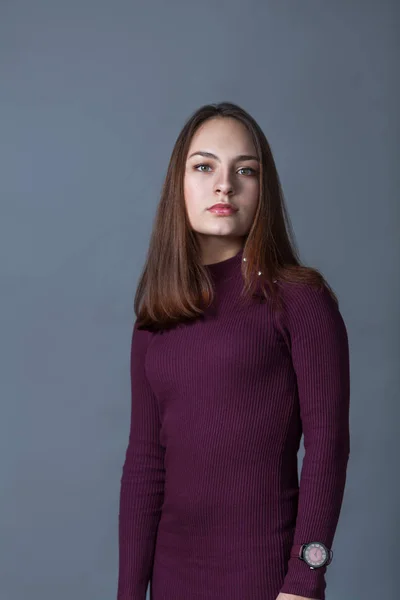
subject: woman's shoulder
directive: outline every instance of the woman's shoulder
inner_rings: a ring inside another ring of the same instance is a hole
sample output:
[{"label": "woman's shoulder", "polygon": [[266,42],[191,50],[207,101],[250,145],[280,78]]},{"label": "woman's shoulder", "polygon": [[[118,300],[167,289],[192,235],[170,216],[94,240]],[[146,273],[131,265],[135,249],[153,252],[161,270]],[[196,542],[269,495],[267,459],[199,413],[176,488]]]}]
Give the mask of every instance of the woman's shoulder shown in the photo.
[{"label": "woman's shoulder", "polygon": [[308,305],[338,305],[336,297],[328,283],[325,280],[318,283],[303,281],[293,281],[278,279],[276,283],[279,287],[280,293],[283,300],[288,306],[302,306],[306,307]]},{"label": "woman's shoulder", "polygon": [[281,322],[286,328],[293,329],[318,329],[320,332],[325,331],[337,325],[343,326],[343,318],[339,309],[339,304],[336,296],[327,282],[323,281],[317,284],[301,281],[296,281],[278,280],[277,284],[279,288],[282,301],[282,309],[280,312],[280,318]]}]

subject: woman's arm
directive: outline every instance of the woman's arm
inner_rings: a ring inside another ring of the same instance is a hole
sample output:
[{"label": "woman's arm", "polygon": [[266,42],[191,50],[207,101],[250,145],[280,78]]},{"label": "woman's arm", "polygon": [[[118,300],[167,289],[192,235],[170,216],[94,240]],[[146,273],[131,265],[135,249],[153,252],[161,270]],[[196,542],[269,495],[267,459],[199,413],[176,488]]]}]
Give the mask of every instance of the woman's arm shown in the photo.
[{"label": "woman's arm", "polygon": [[119,549],[118,600],[145,600],[146,592],[152,569],[157,529],[162,507],[164,490],[164,448],[160,445],[159,436],[160,423],[156,399],[151,389],[145,373],[145,359],[150,332],[143,330],[139,330],[135,321],[132,337],[130,360],[131,390],[131,417],[129,439],[121,477],[119,523]]},{"label": "woman's arm", "polygon": [[[308,284],[293,284],[283,283],[285,309],[279,318],[291,350],[293,366],[296,372],[305,451],[300,480],[298,510],[293,544],[321,541],[331,549],[340,513],[344,492],[350,447],[349,422],[350,380],[349,350],[347,332],[342,316],[325,286],[321,291],[317,291]],[[281,592],[321,600],[325,600],[325,567],[313,570],[302,560],[292,556],[288,563],[288,568]]]}]

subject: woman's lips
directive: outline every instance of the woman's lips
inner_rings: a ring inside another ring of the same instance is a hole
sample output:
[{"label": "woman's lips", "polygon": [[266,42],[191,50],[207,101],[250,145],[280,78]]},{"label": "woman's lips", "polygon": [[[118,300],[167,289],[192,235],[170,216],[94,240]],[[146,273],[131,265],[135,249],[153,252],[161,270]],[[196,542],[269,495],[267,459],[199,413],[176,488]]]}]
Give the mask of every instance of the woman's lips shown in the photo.
[{"label": "woman's lips", "polygon": [[209,209],[208,210],[213,213],[216,214],[223,216],[228,216],[233,214],[237,212],[237,210],[230,206],[220,206],[216,205],[218,206],[214,206]]}]

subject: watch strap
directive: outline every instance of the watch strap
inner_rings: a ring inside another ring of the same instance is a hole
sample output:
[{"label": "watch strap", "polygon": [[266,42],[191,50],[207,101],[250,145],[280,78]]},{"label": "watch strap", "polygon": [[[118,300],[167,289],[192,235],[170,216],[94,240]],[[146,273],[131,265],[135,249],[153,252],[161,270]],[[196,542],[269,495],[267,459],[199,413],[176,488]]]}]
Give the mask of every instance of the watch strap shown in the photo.
[{"label": "watch strap", "polygon": [[303,547],[305,544],[296,544],[292,546],[290,556],[292,557],[301,558],[302,551]]}]

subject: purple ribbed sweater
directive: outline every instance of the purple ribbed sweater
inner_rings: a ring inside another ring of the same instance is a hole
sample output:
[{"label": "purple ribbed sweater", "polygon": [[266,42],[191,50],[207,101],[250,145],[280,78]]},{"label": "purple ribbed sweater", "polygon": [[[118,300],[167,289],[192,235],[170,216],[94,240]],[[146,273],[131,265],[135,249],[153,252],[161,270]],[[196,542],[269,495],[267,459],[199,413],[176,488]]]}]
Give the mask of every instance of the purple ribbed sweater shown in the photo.
[{"label": "purple ribbed sweater", "polygon": [[[342,503],[350,448],[349,429],[349,354],[347,332],[342,316],[325,287],[320,293],[307,284],[277,282],[284,301],[284,311],[272,311],[270,303],[256,301],[247,307],[240,305],[242,250],[234,257],[208,266],[216,289],[215,301],[200,320],[156,333],[133,327],[131,354],[131,417],[129,441],[122,472],[120,498],[118,600],[145,600],[149,579],[151,600],[275,600],[280,591],[316,599],[325,600],[325,567],[312,571],[301,559],[290,557],[291,545],[320,540],[331,549]],[[299,482],[297,466],[297,453],[303,431],[305,453]]]}]

